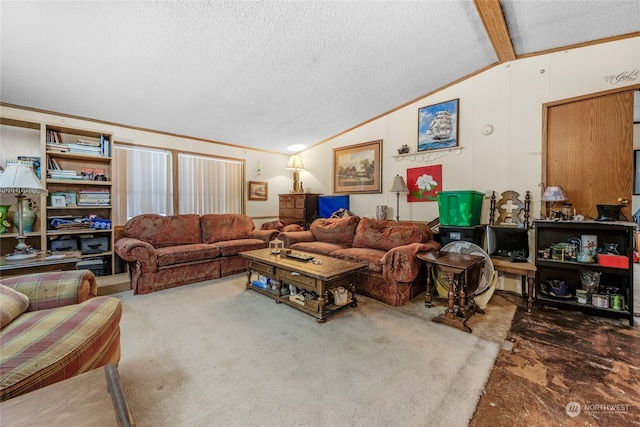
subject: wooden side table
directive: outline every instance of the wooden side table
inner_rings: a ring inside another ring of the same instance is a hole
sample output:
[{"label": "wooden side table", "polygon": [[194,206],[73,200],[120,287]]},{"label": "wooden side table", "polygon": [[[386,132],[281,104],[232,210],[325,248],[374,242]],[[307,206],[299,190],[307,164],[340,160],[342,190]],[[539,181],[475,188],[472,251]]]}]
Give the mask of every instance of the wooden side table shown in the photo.
[{"label": "wooden side table", "polygon": [[[445,312],[433,318],[434,322],[446,324],[467,332],[473,331],[466,323],[469,318],[476,313],[484,314],[483,310],[475,303],[474,295],[479,283],[480,275],[485,261],[484,257],[475,255],[440,251],[421,252],[417,256],[427,263],[427,290],[425,296],[425,306],[431,307],[432,299],[431,293],[432,283],[431,273],[434,265],[443,270],[448,275],[448,307]],[[459,300],[456,311],[456,296]]]},{"label": "wooden side table", "polygon": [[36,257],[29,258],[22,260],[9,260],[4,256],[0,256],[0,276],[5,277],[35,273],[64,270],[72,270],[77,269],[77,263],[81,261],[81,251],[66,251],[62,252],[55,252],[48,254],[45,252],[38,253]]}]

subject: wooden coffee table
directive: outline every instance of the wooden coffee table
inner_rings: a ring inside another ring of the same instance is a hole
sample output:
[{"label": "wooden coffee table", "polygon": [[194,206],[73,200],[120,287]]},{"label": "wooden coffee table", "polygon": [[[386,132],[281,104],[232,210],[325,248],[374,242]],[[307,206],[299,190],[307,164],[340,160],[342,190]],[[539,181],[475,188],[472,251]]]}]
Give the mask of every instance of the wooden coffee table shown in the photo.
[{"label": "wooden coffee table", "polygon": [[[293,253],[313,256],[313,261],[302,261],[290,258],[285,255],[284,251],[280,254],[272,254],[270,249],[260,249],[240,253],[241,256],[247,259],[247,281],[246,288],[254,290],[275,299],[277,303],[283,303],[316,317],[319,323],[325,322],[327,317],[348,306],[355,307],[357,302],[353,277],[356,271],[365,267],[365,264],[340,259],[331,257],[297,251]],[[318,296],[317,301],[306,301],[302,304],[290,299],[288,284],[297,288],[315,292]],[[347,303],[343,305],[329,304],[329,292],[341,286],[349,291]],[[259,274],[270,278],[276,285],[275,289],[271,288],[266,289],[252,285],[252,278],[253,274]]]}]

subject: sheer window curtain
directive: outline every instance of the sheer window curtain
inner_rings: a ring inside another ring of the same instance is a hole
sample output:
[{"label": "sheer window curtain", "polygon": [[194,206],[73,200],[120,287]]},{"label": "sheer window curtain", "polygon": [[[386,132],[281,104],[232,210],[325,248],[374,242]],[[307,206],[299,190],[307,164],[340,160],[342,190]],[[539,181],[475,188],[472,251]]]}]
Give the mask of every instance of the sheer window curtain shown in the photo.
[{"label": "sheer window curtain", "polygon": [[209,214],[216,213],[236,213],[240,214],[244,212],[244,162],[240,161],[178,153],[179,195],[179,208],[181,213]]},{"label": "sheer window curtain", "polygon": [[115,193],[113,213],[115,224],[121,225],[134,216],[146,213],[155,213],[163,215],[173,215],[172,154],[168,151],[118,145],[114,145],[112,155],[113,177]]}]

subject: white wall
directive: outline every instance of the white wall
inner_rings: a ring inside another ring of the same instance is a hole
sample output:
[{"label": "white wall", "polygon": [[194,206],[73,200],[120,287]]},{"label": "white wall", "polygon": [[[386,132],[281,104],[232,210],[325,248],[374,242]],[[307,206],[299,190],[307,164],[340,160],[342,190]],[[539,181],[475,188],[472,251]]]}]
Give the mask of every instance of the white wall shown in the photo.
[{"label": "white wall", "polygon": [[[383,193],[377,194],[351,195],[351,211],[359,215],[375,217],[375,205],[389,205],[389,218],[395,218],[396,195],[385,190],[396,173],[406,177],[406,169],[431,164],[443,164],[443,187],[445,191],[458,190],[497,191],[514,190],[524,194],[527,189],[532,193],[532,216],[537,217],[540,207],[542,120],[542,104],[548,102],[640,83],[638,79],[611,85],[604,77],[640,68],[640,37],[528,58],[500,65],[328,141],[300,153],[306,169],[299,174],[303,185],[316,193],[333,194],[333,149],[374,140],[383,139],[382,180]],[[0,112],[3,116],[75,127],[96,129],[115,134],[115,141],[246,159],[247,180],[265,181],[269,182],[269,201],[247,201],[247,214],[256,217],[278,217],[278,193],[288,193],[292,187],[291,172],[285,169],[288,156],[116,126],[1,106]],[[438,160],[425,163],[413,161],[409,158],[398,160],[391,158],[404,143],[416,150],[418,108],[459,97],[459,132],[460,154],[444,156]],[[405,195],[400,196],[400,218],[406,220],[432,220],[438,216],[437,202],[408,203]],[[486,137],[479,131],[486,123],[494,126],[494,132]],[[242,140],[229,142],[242,147]],[[258,160],[261,167],[261,175],[257,175]],[[485,205],[483,222],[487,222]]]},{"label": "white wall", "polygon": [[[307,171],[301,173],[301,180],[315,192],[333,194],[333,149],[379,139],[383,140],[383,194],[355,195],[350,196],[351,210],[358,215],[375,217],[375,205],[389,205],[389,218],[395,218],[396,195],[385,190],[396,173],[406,177],[406,169],[434,164],[443,164],[443,187],[445,191],[459,190],[496,191],[514,190],[523,195],[528,189],[532,196],[532,216],[537,217],[540,210],[541,183],[542,107],[544,103],[627,86],[640,84],[640,79],[611,85],[604,77],[640,68],[640,37],[523,59],[500,65],[385,116],[301,153]],[[459,155],[447,155],[437,160],[423,163],[405,159],[398,161],[392,157],[403,144],[408,144],[415,153],[417,146],[417,126],[419,108],[459,97],[459,143],[462,148]],[[401,195],[400,218],[406,220],[431,220],[439,216],[436,202],[407,203],[406,196]],[[485,124],[492,124],[495,131],[486,137],[479,131]]]}]

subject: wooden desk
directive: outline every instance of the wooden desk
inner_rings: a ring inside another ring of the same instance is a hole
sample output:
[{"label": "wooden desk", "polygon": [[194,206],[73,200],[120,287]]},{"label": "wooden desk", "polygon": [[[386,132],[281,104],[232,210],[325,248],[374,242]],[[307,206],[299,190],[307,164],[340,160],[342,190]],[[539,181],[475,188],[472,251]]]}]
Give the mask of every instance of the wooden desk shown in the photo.
[{"label": "wooden desk", "polygon": [[35,257],[22,260],[7,260],[6,256],[0,257],[0,276],[5,277],[34,273],[63,270],[71,270],[76,269],[76,265],[81,259],[81,251],[66,251],[64,252],[54,252],[48,255],[44,252],[38,253]]},{"label": "wooden desk", "polygon": [[0,409],[3,427],[41,426],[62,427],[107,426],[122,427],[136,426],[121,388],[119,376],[115,365],[111,364],[106,366],[10,399],[0,403]]},{"label": "wooden desk", "polygon": [[[431,275],[433,266],[436,265],[448,275],[448,307],[445,312],[433,318],[434,322],[447,324],[467,332],[473,332],[466,322],[475,312],[484,314],[483,310],[475,303],[474,295],[479,283],[480,275],[485,262],[484,257],[475,255],[440,251],[421,252],[417,256],[427,262],[427,290],[425,294],[425,306],[431,307],[431,296],[432,280]],[[458,300],[458,310],[455,310],[456,296]]]},{"label": "wooden desk", "polygon": [[522,288],[522,294],[525,295],[525,286],[526,284],[528,298],[527,299],[527,312],[531,314],[534,299],[535,277],[537,269],[535,264],[527,262],[513,262],[506,260],[492,257],[491,260],[496,271],[507,273],[520,275],[522,283],[521,290]]}]

